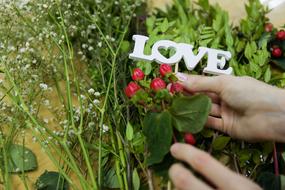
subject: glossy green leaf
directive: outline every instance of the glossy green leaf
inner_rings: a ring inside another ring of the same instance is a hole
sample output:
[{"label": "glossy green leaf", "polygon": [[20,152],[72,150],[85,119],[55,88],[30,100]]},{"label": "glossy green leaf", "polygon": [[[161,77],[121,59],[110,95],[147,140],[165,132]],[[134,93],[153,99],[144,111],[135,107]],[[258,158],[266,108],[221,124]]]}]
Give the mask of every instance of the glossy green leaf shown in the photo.
[{"label": "glossy green leaf", "polygon": [[147,161],[147,165],[151,165],[159,163],[163,160],[164,156],[168,153],[171,145],[172,139],[173,129],[172,131],[171,117],[170,113],[167,111],[165,111],[161,113],[148,113],[144,119],[144,123],[143,132],[146,137],[147,148],[148,154]]},{"label": "glossy green leaf", "polygon": [[216,138],[212,144],[213,149],[216,150],[223,150],[229,142],[231,138],[230,137],[220,136]]},{"label": "glossy green leaf", "polygon": [[68,190],[69,188],[69,186],[67,182],[61,174],[57,172],[51,171],[45,171],[37,180],[35,185],[37,190]]},{"label": "glossy green leaf", "polygon": [[136,168],[133,170],[132,181],[133,179],[133,189],[135,190],[139,190],[140,188],[140,180],[139,175]]},{"label": "glossy green leaf", "polygon": [[132,125],[128,122],[126,129],[126,136],[127,140],[131,141],[133,138],[133,136],[134,134]]},{"label": "glossy green leaf", "polygon": [[18,173],[24,171],[24,172],[31,171],[35,170],[37,167],[37,160],[35,154],[29,149],[21,145],[11,144],[8,150],[9,155],[8,166],[8,171],[12,173]]},{"label": "glossy green leaf", "polygon": [[170,108],[170,112],[172,116],[173,123],[176,129],[181,132],[186,132],[195,133],[193,134],[200,132],[203,128],[207,120],[209,113],[211,109],[211,101],[208,96],[202,95],[195,95],[197,96],[187,97],[176,97],[173,101],[173,102]]}]

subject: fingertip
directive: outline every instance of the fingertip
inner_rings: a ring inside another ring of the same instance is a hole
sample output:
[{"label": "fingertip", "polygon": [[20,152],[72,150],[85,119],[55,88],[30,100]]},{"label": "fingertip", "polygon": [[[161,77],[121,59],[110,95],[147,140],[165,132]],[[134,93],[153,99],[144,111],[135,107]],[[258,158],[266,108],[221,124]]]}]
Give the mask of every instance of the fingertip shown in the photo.
[{"label": "fingertip", "polygon": [[182,143],[176,143],[171,146],[170,151],[173,156],[178,152],[181,147]]}]

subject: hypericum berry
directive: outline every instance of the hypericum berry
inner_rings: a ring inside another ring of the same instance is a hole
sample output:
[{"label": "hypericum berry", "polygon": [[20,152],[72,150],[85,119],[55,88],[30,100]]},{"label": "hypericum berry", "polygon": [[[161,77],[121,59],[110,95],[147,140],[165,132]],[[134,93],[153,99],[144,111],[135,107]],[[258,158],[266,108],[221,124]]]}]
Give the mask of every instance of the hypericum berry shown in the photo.
[{"label": "hypericum berry", "polygon": [[283,30],[281,30],[276,33],[276,38],[279,40],[285,40],[285,31]]},{"label": "hypericum berry", "polygon": [[151,89],[155,90],[153,91],[158,91],[166,88],[166,83],[160,78],[157,78],[153,79],[150,85]]},{"label": "hypericum berry", "polygon": [[271,23],[266,23],[264,28],[266,32],[271,32],[273,29],[273,24]]},{"label": "hypericum berry", "polygon": [[276,48],[273,48],[272,52],[272,56],[276,58],[278,58],[282,56],[282,50],[278,47],[274,47]]},{"label": "hypericum berry", "polygon": [[166,76],[168,74],[172,73],[172,67],[170,65],[166,64],[162,64],[159,69],[159,71],[162,77]]},{"label": "hypericum berry", "polygon": [[170,88],[170,92],[174,94],[175,93],[179,92],[183,92],[183,86],[179,83],[175,82],[177,83],[172,83]]},{"label": "hypericum berry", "polygon": [[185,143],[193,145],[195,145],[196,141],[194,136],[190,133],[185,133],[184,138]]},{"label": "hypericum berry", "polygon": [[143,80],[145,75],[143,71],[139,68],[135,68],[133,71],[132,78],[133,80],[138,81]]},{"label": "hypericum berry", "polygon": [[130,98],[135,95],[137,91],[141,89],[141,87],[137,84],[134,82],[130,82],[127,86],[124,91],[125,91],[126,96]]}]

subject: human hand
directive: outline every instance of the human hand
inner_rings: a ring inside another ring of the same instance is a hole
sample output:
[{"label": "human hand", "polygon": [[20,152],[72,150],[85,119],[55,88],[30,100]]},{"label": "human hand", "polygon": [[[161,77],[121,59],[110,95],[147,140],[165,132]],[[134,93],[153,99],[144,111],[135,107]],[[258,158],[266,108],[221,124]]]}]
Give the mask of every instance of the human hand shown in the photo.
[{"label": "human hand", "polygon": [[[187,144],[175,143],[171,148],[171,154],[176,158],[185,162],[190,165],[193,169],[199,173],[212,183],[215,187],[215,189],[226,190],[224,189],[239,190],[261,190],[261,188],[257,185],[248,179],[242,176],[235,173],[223,165],[213,158],[207,153]],[[179,190],[189,190],[187,189],[196,190],[209,190],[214,188],[205,183],[201,180],[194,176],[190,171],[179,164],[173,164],[169,171],[169,175],[176,188]]]},{"label": "human hand", "polygon": [[271,140],[285,142],[285,126],[285,91],[261,82],[249,77],[242,77],[226,76],[226,75],[210,77],[193,75],[189,75],[178,73],[176,75],[186,91],[193,93],[205,93],[211,97],[213,103],[211,112],[206,125],[207,126],[223,132],[229,134],[230,136],[250,141],[265,140]]}]

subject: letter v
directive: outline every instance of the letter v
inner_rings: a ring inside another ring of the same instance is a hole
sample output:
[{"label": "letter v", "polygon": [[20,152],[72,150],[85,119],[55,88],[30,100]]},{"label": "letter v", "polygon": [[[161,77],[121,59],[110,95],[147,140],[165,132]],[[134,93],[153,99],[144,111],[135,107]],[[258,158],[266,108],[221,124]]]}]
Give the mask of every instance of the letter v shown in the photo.
[{"label": "letter v", "polygon": [[183,43],[179,43],[179,50],[183,56],[184,61],[188,70],[193,70],[197,65],[204,55],[207,54],[208,48],[202,47],[201,46],[198,50],[198,54],[196,55],[194,55],[193,50],[193,45],[191,45]]}]

